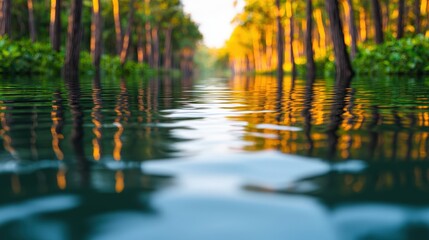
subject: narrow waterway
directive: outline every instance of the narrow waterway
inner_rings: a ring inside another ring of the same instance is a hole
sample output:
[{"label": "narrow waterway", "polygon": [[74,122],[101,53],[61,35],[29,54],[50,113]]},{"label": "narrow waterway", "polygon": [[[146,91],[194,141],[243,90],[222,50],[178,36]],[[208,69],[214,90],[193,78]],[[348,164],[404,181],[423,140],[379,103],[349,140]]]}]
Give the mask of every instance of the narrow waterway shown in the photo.
[{"label": "narrow waterway", "polygon": [[285,78],[280,88],[275,78],[264,76],[252,77],[216,78],[196,80],[164,77],[151,79],[123,78],[82,79],[79,86],[66,85],[61,79],[27,78],[10,78],[0,81],[0,219],[0,235],[6,239],[303,239],[429,239],[429,79],[391,78],[355,78],[349,88],[337,89],[332,79],[318,79],[311,85],[304,80]]}]

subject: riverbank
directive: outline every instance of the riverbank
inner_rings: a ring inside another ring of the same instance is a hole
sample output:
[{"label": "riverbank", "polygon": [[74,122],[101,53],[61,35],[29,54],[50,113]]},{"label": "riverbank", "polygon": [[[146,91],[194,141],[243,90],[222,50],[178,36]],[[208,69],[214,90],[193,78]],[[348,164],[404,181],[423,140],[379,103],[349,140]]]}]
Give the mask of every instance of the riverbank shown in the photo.
[{"label": "riverbank", "polygon": [[[33,43],[29,40],[17,40],[12,41],[6,38],[0,38],[0,74],[29,75],[60,74],[64,64],[64,51],[57,52],[53,50],[49,44],[40,42]],[[119,57],[105,54],[101,57],[100,69],[104,74],[117,76],[138,74],[153,75],[166,72],[166,70],[158,70],[150,68],[147,64],[128,60],[122,65]],[[90,53],[83,50],[80,54],[80,63],[79,68],[80,74],[91,75],[95,73],[95,69],[92,63]],[[168,73],[178,75],[178,70],[168,70]]]}]

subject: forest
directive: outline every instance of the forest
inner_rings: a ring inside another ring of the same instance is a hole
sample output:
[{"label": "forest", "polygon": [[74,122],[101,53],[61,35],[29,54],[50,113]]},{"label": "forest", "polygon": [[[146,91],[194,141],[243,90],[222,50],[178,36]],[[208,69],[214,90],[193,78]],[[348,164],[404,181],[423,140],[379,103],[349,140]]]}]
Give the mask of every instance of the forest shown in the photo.
[{"label": "forest", "polygon": [[421,74],[429,72],[429,9],[427,0],[367,0],[363,1],[347,0],[308,0],[304,1],[284,0],[268,1],[246,0],[244,10],[233,19],[236,26],[230,38],[219,53],[221,61],[236,73],[252,72],[267,73],[273,72],[277,69],[283,69],[293,74],[309,71],[321,73],[331,72],[335,68],[333,62],[337,58],[336,67],[350,72],[353,67],[355,72],[363,74]]},{"label": "forest", "polygon": [[123,1],[115,0],[78,0],[68,1],[54,0],[50,1],[18,0],[0,0],[0,73],[44,73],[53,69],[59,71],[65,64],[65,72],[70,67],[71,72],[78,72],[79,65],[82,71],[97,71],[101,68],[109,72],[132,72],[151,69],[156,70],[163,70],[180,69],[186,72],[192,72],[193,58],[197,43],[202,37],[197,25],[184,11],[180,0],[146,0],[142,1],[128,0]]}]

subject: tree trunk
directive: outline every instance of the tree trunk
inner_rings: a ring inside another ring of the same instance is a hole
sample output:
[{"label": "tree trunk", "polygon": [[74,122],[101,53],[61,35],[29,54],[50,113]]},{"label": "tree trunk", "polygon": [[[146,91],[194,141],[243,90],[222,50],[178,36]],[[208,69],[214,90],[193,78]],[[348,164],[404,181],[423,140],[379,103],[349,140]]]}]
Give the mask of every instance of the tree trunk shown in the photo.
[{"label": "tree trunk", "polygon": [[61,44],[61,0],[51,0],[50,21],[50,30],[49,28],[50,35],[50,41],[53,49],[58,52],[60,50]]},{"label": "tree trunk", "polygon": [[290,0],[289,5],[290,3],[289,10],[289,14],[288,12],[289,18],[289,30],[290,48],[290,57],[292,68],[291,70],[292,78],[295,78],[296,74],[296,66],[294,52],[293,39],[294,41],[294,24],[293,9],[292,0]]},{"label": "tree trunk", "polygon": [[144,52],[142,30],[143,32],[142,27],[141,25],[138,25],[137,30],[137,38],[138,36],[137,45],[137,58],[139,63],[143,63],[144,61]]},{"label": "tree trunk", "polygon": [[372,10],[372,12],[374,20],[375,38],[375,42],[378,44],[379,44],[383,43],[384,39],[383,33],[382,18],[381,12],[380,5],[378,0],[371,0]]},{"label": "tree trunk", "polygon": [[397,30],[397,34],[396,38],[399,39],[403,37],[404,33],[404,22],[405,4],[405,0],[399,0],[398,7],[398,15]]},{"label": "tree trunk", "polygon": [[326,34],[325,27],[323,23],[322,13],[320,9],[315,9],[314,14],[314,18],[315,18],[318,31],[319,35],[319,39],[320,53],[321,56],[325,56],[326,54]]},{"label": "tree trunk", "polygon": [[154,66],[154,61],[152,45],[151,25],[149,21],[148,20],[145,24],[145,28],[146,46],[146,54],[148,58],[148,62],[149,66],[153,68]]},{"label": "tree trunk", "polygon": [[284,73],[283,71],[284,59],[284,33],[283,26],[281,20],[281,13],[280,0],[276,0],[277,14],[276,20],[277,22],[277,77],[279,82],[282,82]]},{"label": "tree trunk", "polygon": [[419,34],[421,30],[421,13],[420,9],[421,1],[419,0],[414,0],[414,5],[413,9],[415,18],[414,20],[415,34]]},{"label": "tree trunk", "polygon": [[11,31],[11,27],[10,29],[11,23],[11,0],[0,0],[0,36],[8,35],[10,38]]},{"label": "tree trunk", "polygon": [[102,32],[101,25],[100,2],[100,0],[93,0],[92,15],[91,36],[91,44],[90,42],[92,62],[96,70],[96,72],[98,72],[100,67],[101,51],[101,37]]},{"label": "tree trunk", "polygon": [[113,10],[114,22],[115,26],[116,42],[116,51],[118,55],[120,55],[122,50],[122,31],[120,19],[119,2],[119,0],[112,0]]},{"label": "tree trunk", "polygon": [[164,59],[164,67],[166,70],[170,70],[172,66],[172,28],[171,26],[167,28],[165,32],[165,42]]},{"label": "tree trunk", "polygon": [[66,50],[64,71],[66,80],[76,81],[78,80],[79,68],[80,47],[81,37],[81,27],[82,5],[82,0],[72,0],[71,5],[70,13],[68,21],[68,29]]},{"label": "tree trunk", "polygon": [[156,27],[152,27],[152,39],[153,61],[153,67],[156,69],[160,68],[159,67],[159,58],[160,54],[159,49],[159,45],[158,28]]},{"label": "tree trunk", "polygon": [[130,6],[129,8],[130,10],[128,18],[128,24],[126,32],[124,38],[122,42],[123,44],[121,50],[120,58],[122,66],[124,64],[125,64],[128,54],[129,47],[131,42],[131,32],[134,20],[134,5],[133,7],[134,1],[132,0],[130,0]]},{"label": "tree trunk", "polygon": [[384,13],[384,19],[383,24],[385,31],[390,31],[390,11],[389,13],[390,0],[385,0],[385,7],[386,11]]},{"label": "tree trunk", "polygon": [[30,38],[32,42],[35,42],[36,40],[36,27],[34,17],[33,4],[33,0],[27,0],[28,14],[29,26]]},{"label": "tree trunk", "polygon": [[313,12],[312,8],[312,0],[307,0],[306,3],[306,24],[305,45],[306,58],[307,62],[306,64],[307,68],[307,78],[310,79],[314,79],[316,72],[316,68],[314,60],[314,54],[312,42],[312,32],[313,28],[312,13]]},{"label": "tree trunk", "polygon": [[347,3],[349,7],[349,18],[348,20],[349,24],[349,28],[351,39],[351,59],[354,59],[355,55],[356,57],[357,49],[357,30],[355,22],[355,17],[353,8],[353,4],[352,0],[347,0]]},{"label": "tree trunk", "polygon": [[336,69],[337,79],[348,78],[353,77],[353,72],[349,57],[344,40],[344,35],[342,29],[342,24],[340,18],[338,4],[338,0],[326,0],[326,6],[329,17],[330,25],[330,31],[334,49]]}]

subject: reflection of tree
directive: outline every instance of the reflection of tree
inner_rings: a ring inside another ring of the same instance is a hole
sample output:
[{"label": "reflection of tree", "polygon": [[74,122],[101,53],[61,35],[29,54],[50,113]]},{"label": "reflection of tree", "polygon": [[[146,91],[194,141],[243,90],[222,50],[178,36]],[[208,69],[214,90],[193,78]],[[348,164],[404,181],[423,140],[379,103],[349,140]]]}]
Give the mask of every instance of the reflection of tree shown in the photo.
[{"label": "reflection of tree", "polygon": [[31,147],[31,151],[33,160],[37,160],[38,159],[37,142],[37,138],[36,129],[38,125],[38,117],[37,108],[38,107],[34,106],[32,112],[32,118],[31,116],[32,124],[30,129],[31,133],[31,137],[30,141]]},{"label": "reflection of tree", "polygon": [[93,81],[92,95],[93,101],[93,106],[91,115],[94,126],[93,131],[94,137],[92,141],[93,147],[93,157],[96,161],[100,160],[102,152],[101,148],[102,132],[102,111],[101,113],[102,107],[101,90],[100,75],[98,74],[97,73]]},{"label": "reflection of tree", "polygon": [[12,138],[9,133],[11,129],[10,124],[12,117],[10,112],[11,108],[6,105],[3,101],[0,101],[0,124],[1,122],[0,136],[3,140],[3,145],[6,151],[14,158],[18,159],[18,154],[14,147],[13,146],[12,141],[13,143]]},{"label": "reflection of tree", "polygon": [[72,133],[71,138],[72,148],[75,155],[76,162],[82,186],[87,186],[89,183],[89,163],[85,156],[83,138],[84,134],[83,123],[83,114],[82,107],[80,101],[81,94],[80,93],[80,85],[78,79],[69,80],[68,79],[66,83],[69,94],[68,96],[72,119]]},{"label": "reflection of tree", "polygon": [[64,155],[62,151],[60,146],[60,142],[64,137],[62,131],[63,133],[64,119],[64,114],[63,101],[61,93],[58,89],[57,91],[54,92],[54,99],[52,102],[52,109],[51,114],[52,124],[51,128],[52,142],[52,147],[57,159],[62,160],[64,159]]},{"label": "reflection of tree", "polygon": [[172,107],[172,86],[172,80],[170,76],[166,75],[165,75],[163,79],[162,85],[163,89],[163,102],[164,108],[168,109]]},{"label": "reflection of tree", "polygon": [[334,91],[334,96],[330,114],[329,119],[331,120],[327,126],[327,132],[329,149],[328,150],[328,157],[331,161],[335,156],[336,152],[338,143],[338,139],[339,137],[337,132],[343,121],[343,117],[344,109],[347,103],[346,100],[347,94],[347,90],[350,86],[351,78],[347,78],[343,79],[337,79]]},{"label": "reflection of tree", "polygon": [[121,79],[120,86],[120,92],[117,98],[117,102],[115,107],[115,111],[117,115],[114,121],[115,126],[117,127],[117,131],[114,135],[114,143],[113,158],[118,161],[121,160],[121,154],[123,143],[121,137],[123,133],[124,129],[123,124],[127,122],[131,115],[131,113],[129,110],[129,96],[127,87],[125,79]]},{"label": "reflection of tree", "polygon": [[311,156],[314,147],[314,143],[311,135],[312,121],[312,112],[311,114],[314,93],[313,92],[313,87],[315,79],[314,78],[314,74],[308,74],[308,78],[306,83],[304,104],[302,113],[304,120],[304,132],[308,142],[308,155]]},{"label": "reflection of tree", "polygon": [[[379,135],[376,128],[380,121],[380,115],[378,106],[372,106],[372,110],[370,122],[368,126],[369,135],[370,135],[369,151],[370,155],[370,159],[374,159],[375,157],[375,153],[378,147]],[[395,151],[397,150],[392,150]]]}]

